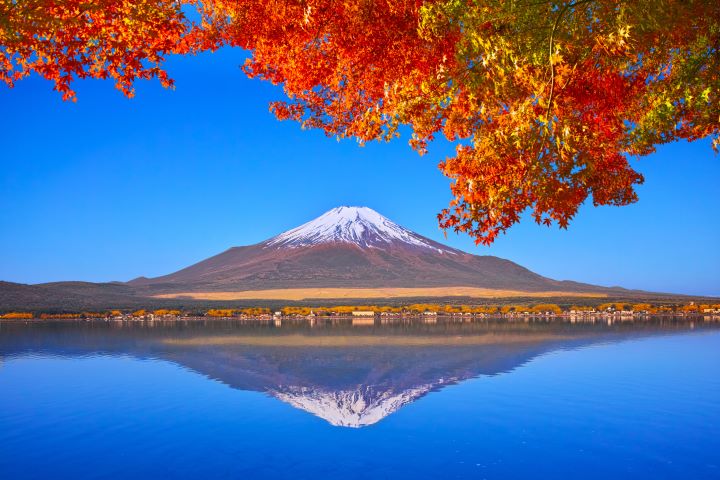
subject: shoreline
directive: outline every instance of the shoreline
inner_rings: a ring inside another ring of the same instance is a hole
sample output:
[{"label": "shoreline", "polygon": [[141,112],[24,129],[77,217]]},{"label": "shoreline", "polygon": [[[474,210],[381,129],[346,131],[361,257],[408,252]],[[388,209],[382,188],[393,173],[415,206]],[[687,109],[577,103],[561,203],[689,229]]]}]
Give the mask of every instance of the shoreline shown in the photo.
[{"label": "shoreline", "polygon": [[440,321],[444,323],[469,322],[478,320],[493,321],[509,320],[514,321],[521,320],[525,321],[538,320],[546,322],[556,320],[565,323],[576,323],[604,321],[623,322],[661,319],[695,321],[720,321],[720,313],[630,313],[626,312],[596,313],[590,314],[571,314],[567,313],[546,315],[540,314],[434,314],[428,315],[418,314],[400,315],[396,314],[388,315],[376,314],[372,316],[334,315],[322,315],[306,316],[298,315],[222,316],[203,316],[199,315],[179,316],[146,316],[134,317],[130,315],[111,317],[69,317],[47,318],[34,317],[30,318],[0,318],[0,323],[47,323],[76,322],[139,323],[208,322],[236,322],[259,323],[308,322],[329,323],[340,322],[355,325],[367,325],[402,322],[436,323]]}]

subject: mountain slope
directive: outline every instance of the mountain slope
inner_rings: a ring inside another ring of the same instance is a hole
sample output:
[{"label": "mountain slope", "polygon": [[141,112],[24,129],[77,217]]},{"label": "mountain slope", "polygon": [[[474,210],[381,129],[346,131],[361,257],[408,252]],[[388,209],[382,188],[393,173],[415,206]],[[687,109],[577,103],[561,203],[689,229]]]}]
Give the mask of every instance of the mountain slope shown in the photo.
[{"label": "mountain slope", "polygon": [[546,278],[510,261],[492,256],[478,256],[448,247],[404,228],[367,207],[338,207],[303,225],[255,245],[232,248],[220,254],[168,275],[151,279],[141,278],[129,283],[153,294],[180,292],[208,292],[323,287],[341,288],[410,287],[440,287],[463,286],[503,290],[583,292],[609,291],[604,288],[572,282],[558,281]]}]

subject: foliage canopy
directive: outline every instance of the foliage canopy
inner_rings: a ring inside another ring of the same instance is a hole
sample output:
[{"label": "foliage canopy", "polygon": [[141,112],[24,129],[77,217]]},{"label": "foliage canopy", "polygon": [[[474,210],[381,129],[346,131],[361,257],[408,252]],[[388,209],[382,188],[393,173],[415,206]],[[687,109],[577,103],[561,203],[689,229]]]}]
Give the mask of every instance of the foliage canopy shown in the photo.
[{"label": "foliage canopy", "polygon": [[401,124],[411,127],[411,146],[422,154],[439,134],[456,143],[456,154],[440,164],[441,171],[451,179],[452,203],[438,216],[441,227],[468,233],[479,242],[490,243],[529,210],[537,222],[565,227],[589,197],[595,205],[626,205],[637,200],[634,188],[644,180],[628,163],[628,157],[650,154],[657,145],[675,140],[711,137],[717,152],[720,121],[720,2],[700,0],[609,1],[463,0],[56,0],[0,0],[0,78],[10,85],[33,71],[52,81],[65,99],[75,99],[70,84],[74,78],[112,78],[124,93],[131,96],[134,80],[157,77],[166,87],[173,84],[160,65],[169,53],[185,54],[229,46],[247,49],[251,54],[243,68],[247,75],[281,85],[288,98],[269,107],[279,119],[292,119],[340,138],[353,137],[362,142],[394,139]]}]

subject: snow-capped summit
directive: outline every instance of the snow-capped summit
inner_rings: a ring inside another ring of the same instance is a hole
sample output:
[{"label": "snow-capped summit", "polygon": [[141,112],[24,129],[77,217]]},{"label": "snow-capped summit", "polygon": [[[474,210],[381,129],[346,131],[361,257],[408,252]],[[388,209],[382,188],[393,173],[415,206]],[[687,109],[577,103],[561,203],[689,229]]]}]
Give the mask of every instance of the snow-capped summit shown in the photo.
[{"label": "snow-capped summit", "polygon": [[313,220],[270,239],[265,243],[269,246],[280,246],[294,248],[335,242],[356,244],[361,247],[383,247],[393,243],[398,242],[416,247],[430,249],[440,252],[452,253],[452,250],[443,248],[404,228],[375,211],[367,207],[341,206],[327,212]]}]

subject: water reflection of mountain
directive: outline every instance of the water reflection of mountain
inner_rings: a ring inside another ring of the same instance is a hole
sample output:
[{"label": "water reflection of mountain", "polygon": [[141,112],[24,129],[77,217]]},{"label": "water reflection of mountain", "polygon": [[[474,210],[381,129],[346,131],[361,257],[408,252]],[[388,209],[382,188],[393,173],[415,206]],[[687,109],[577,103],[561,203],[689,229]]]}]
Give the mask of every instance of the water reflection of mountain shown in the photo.
[{"label": "water reflection of mountain", "polygon": [[[91,322],[30,324],[8,323],[0,325],[0,354],[4,357],[39,353],[71,357],[95,354],[120,354],[171,361],[237,389],[263,392],[338,426],[359,427],[370,425],[434,390],[471,378],[508,372],[542,354],[556,350],[687,330],[696,327],[688,322],[655,321],[615,324],[573,324],[558,322],[490,322],[393,325],[359,328],[340,326],[312,328],[304,324],[274,329],[272,325],[250,325],[227,322],[201,323],[176,323],[150,326]],[[710,324],[696,328],[714,328]]]}]

